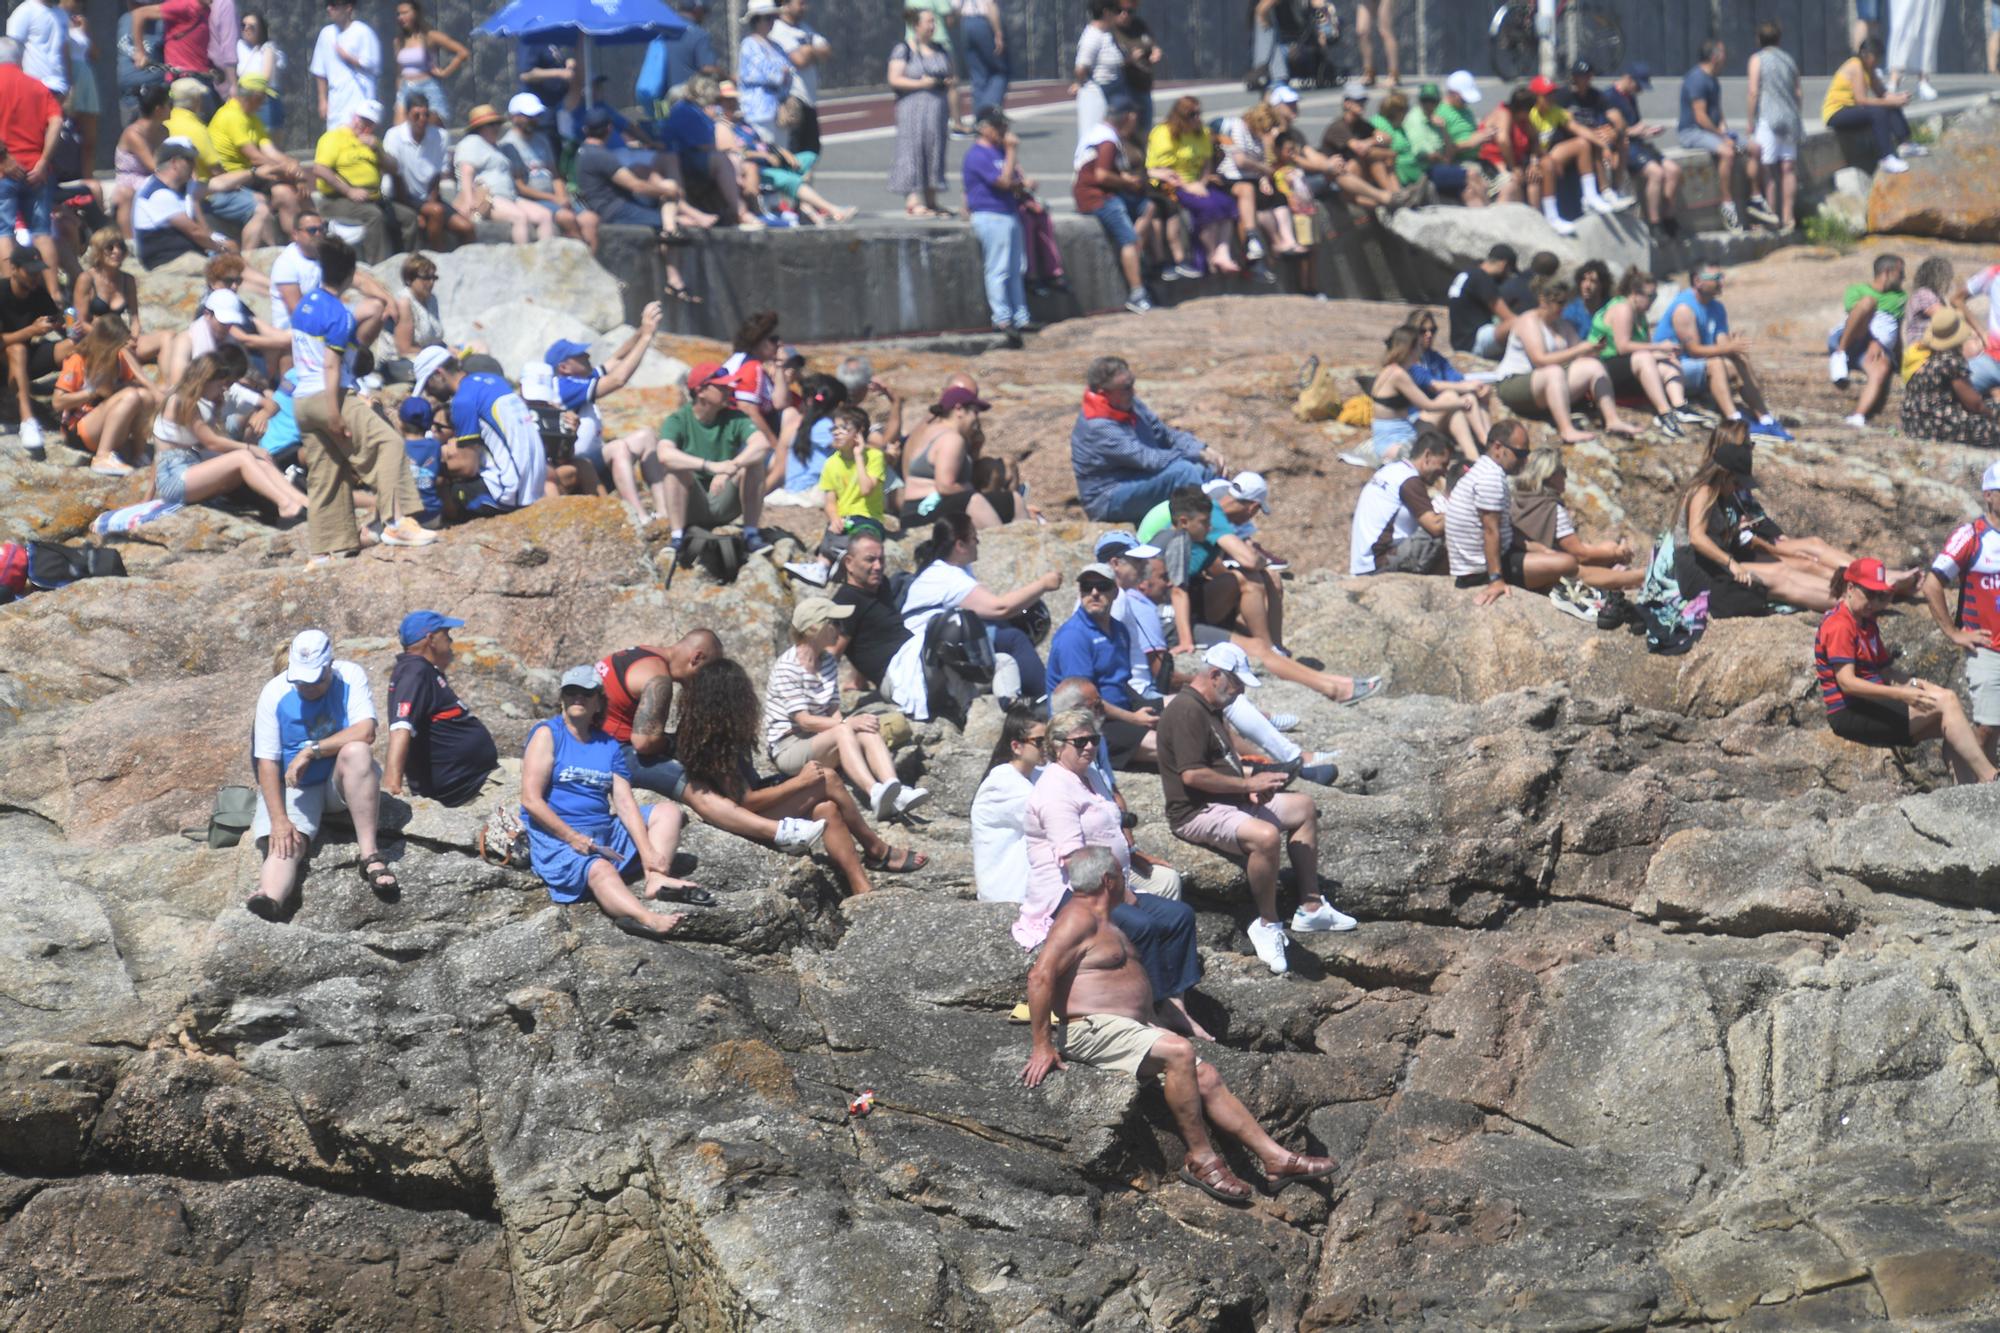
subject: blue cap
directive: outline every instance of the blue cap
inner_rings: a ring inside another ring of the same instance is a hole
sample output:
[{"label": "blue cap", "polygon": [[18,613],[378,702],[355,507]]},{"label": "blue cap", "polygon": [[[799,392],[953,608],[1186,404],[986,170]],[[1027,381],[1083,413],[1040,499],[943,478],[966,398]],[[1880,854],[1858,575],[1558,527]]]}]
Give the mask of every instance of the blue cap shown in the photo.
[{"label": "blue cap", "polygon": [[582,119],[583,128],[587,131],[594,131],[610,128],[614,123],[613,109],[602,103],[589,106],[584,112]]},{"label": "blue cap", "polygon": [[414,427],[420,430],[428,430],[433,421],[434,413],[433,405],[428,399],[420,395],[412,395],[401,402],[398,411],[399,419],[406,426]]},{"label": "blue cap", "polygon": [[1648,63],[1641,61],[1635,61],[1627,64],[1624,71],[1625,75],[1632,78],[1641,90],[1650,90],[1652,86],[1650,67]]},{"label": "blue cap", "polygon": [[403,618],[399,632],[399,640],[405,647],[420,642],[436,631],[459,628],[465,624],[461,619],[450,618],[430,610],[419,610],[410,613]]},{"label": "blue cap", "polygon": [[552,369],[558,366],[562,361],[575,357],[589,358],[590,349],[587,344],[571,340],[559,340],[550,346],[545,355],[545,362]]}]

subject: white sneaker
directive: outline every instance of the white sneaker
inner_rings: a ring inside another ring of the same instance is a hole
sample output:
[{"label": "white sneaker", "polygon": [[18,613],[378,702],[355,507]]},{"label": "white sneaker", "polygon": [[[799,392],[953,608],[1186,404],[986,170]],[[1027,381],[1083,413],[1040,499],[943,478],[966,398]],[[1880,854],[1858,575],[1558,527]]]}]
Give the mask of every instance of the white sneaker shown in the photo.
[{"label": "white sneaker", "polygon": [[1260,919],[1250,923],[1246,930],[1259,959],[1264,962],[1273,974],[1282,975],[1289,970],[1286,952],[1288,937],[1283,927],[1275,923],[1265,923]]},{"label": "white sneaker", "polygon": [[926,802],[931,794],[927,789],[919,787],[905,787],[896,798],[896,813],[901,814],[908,813]]},{"label": "white sneaker", "polygon": [[1253,262],[1263,259],[1265,255],[1265,249],[1260,238],[1253,236],[1245,241],[1245,256],[1249,261]]},{"label": "white sneaker", "polygon": [[1849,380],[1850,372],[1849,358],[1843,350],[1836,350],[1829,354],[1828,369],[1830,382],[1838,386],[1845,386]]},{"label": "white sneaker", "polygon": [[1553,232],[1562,237],[1572,237],[1576,235],[1576,226],[1571,222],[1558,216],[1549,216],[1545,215],[1545,219]]},{"label": "white sneaker", "polygon": [[829,576],[829,571],[825,563],[820,561],[801,561],[799,562],[786,562],[783,567],[789,573],[801,581],[820,587],[826,586]]},{"label": "white sneaker", "polygon": [[878,821],[884,818],[886,813],[897,808],[896,799],[903,789],[900,781],[893,779],[877,782],[870,792],[870,803],[873,816]]},{"label": "white sneaker", "polygon": [[1601,192],[1602,199],[1615,211],[1625,211],[1636,205],[1637,199],[1632,197],[1624,196],[1613,190],[1606,190]]},{"label": "white sneaker", "polygon": [[1916,92],[1918,100],[1931,101],[1938,99],[1939,93],[1927,78],[1920,77]]},{"label": "white sneaker", "polygon": [[1319,907],[1308,913],[1302,906],[1295,912],[1290,929],[1296,933],[1341,932],[1354,930],[1358,924],[1356,919],[1332,907],[1329,901],[1322,899]]},{"label": "white sneaker", "polygon": [[1912,142],[1899,146],[1896,151],[1897,156],[1907,159],[1915,159],[1929,156],[1931,151],[1927,146]]},{"label": "white sneaker", "polygon": [[1901,158],[1892,154],[1880,160],[1877,166],[1878,172],[1890,174],[1902,174],[1909,170],[1908,164]]},{"label": "white sneaker", "polygon": [[1859,413],[1854,413],[1844,419],[1844,424],[1857,429],[1867,429],[1869,424],[1865,416]]},{"label": "white sneaker", "polygon": [[38,421],[30,416],[23,419],[20,425],[19,436],[23,447],[31,451],[41,451],[44,447],[43,431]]},{"label": "white sneaker", "polygon": [[779,821],[774,843],[779,850],[795,855],[806,854],[818,843],[824,833],[825,820],[808,821],[793,817],[788,817]]},{"label": "white sneaker", "polygon": [[1584,206],[1591,211],[1605,215],[1613,214],[1619,211],[1618,206],[1605,197],[1600,195],[1588,198],[1584,202]]}]

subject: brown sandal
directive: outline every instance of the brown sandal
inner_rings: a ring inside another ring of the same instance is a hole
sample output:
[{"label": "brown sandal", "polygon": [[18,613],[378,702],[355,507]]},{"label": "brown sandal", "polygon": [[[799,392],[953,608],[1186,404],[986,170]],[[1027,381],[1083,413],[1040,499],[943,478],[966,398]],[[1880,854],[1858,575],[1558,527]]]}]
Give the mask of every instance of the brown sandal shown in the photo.
[{"label": "brown sandal", "polygon": [[1184,1164],[1178,1175],[1181,1180],[1198,1188],[1220,1202],[1236,1206],[1248,1205],[1251,1201],[1253,1193],[1251,1187],[1234,1174],[1219,1154],[1212,1154],[1205,1162],[1190,1165]]},{"label": "brown sandal", "polygon": [[1332,1175],[1338,1168],[1337,1162],[1330,1157],[1305,1156],[1295,1153],[1288,1153],[1285,1162],[1276,1170],[1265,1169],[1264,1176],[1274,1194],[1288,1184],[1319,1179]]}]

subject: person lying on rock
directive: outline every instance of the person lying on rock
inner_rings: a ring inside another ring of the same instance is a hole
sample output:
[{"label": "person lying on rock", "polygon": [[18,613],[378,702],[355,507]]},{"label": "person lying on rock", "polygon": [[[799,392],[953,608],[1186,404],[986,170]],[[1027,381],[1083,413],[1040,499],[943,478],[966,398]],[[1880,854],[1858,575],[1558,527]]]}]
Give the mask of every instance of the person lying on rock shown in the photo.
[{"label": "person lying on rock", "polygon": [[824,829],[809,819],[765,819],[710,789],[690,790],[687,771],[676,757],[676,735],[668,730],[677,685],[689,686],[703,666],[726,656],[721,640],[712,630],[701,628],[690,632],[668,648],[640,645],[615,652],[597,662],[594,667],[607,692],[603,729],[619,742],[632,786],[687,803],[705,822],[748,840],[765,842],[791,854],[805,854],[821,836]]},{"label": "person lying on rock", "polygon": [[465,705],[444,675],[454,660],[451,630],[463,627],[464,622],[427,609],[406,614],[398,630],[403,651],[393,666],[388,701],[390,731],[383,790],[400,797],[407,786],[417,794],[452,806],[466,803],[479,795],[499,764],[493,736]]},{"label": "person lying on rock", "polygon": [[[765,779],[757,776],[751,760],[761,738],[760,719],[764,713],[748,675],[740,664],[726,657],[706,662],[689,681],[676,747],[687,774],[689,804],[708,819],[703,802],[730,804],[767,824],[774,819],[797,825],[811,819],[824,827],[824,847],[852,894],[872,892],[868,869],[905,874],[922,868],[929,858],[911,848],[891,846],[871,828],[839,775],[817,761],[808,761],[794,777]],[[749,840],[775,846],[773,835],[744,833]]]},{"label": "person lying on rock", "polygon": [[[684,914],[659,915],[641,902],[664,900],[713,905],[712,894],[668,874],[686,816],[672,800],[641,807],[634,801],[619,744],[600,728],[606,696],[593,666],[571,667],[560,679],[560,714],[535,725],[524,751],[521,816],[528,833],[532,870],[543,880],[553,901],[568,905],[589,894],[622,931],[648,938],[665,938],[684,918]],[[624,879],[635,867],[644,869],[641,893],[635,895]]]},{"label": "person lying on rock", "polygon": [[1320,890],[1317,866],[1317,811],[1310,797],[1283,790],[1292,779],[1282,772],[1248,772],[1223,721],[1227,709],[1243,691],[1259,684],[1245,653],[1233,644],[1218,644],[1205,654],[1202,667],[1163,711],[1158,731],[1160,775],[1169,822],[1175,837],[1245,861],[1250,892],[1259,916],[1246,929],[1257,955],[1275,975],[1288,971],[1286,931],[1277,914],[1279,856],[1286,853],[1291,863],[1301,900],[1290,925],[1299,932],[1346,931],[1357,927],[1355,919],[1335,909]]},{"label": "person lying on rock", "polygon": [[266,921],[279,921],[292,896],[301,869],[327,810],[347,812],[355,830],[361,879],[381,901],[396,901],[401,887],[381,854],[377,842],[380,771],[371,758],[377,723],[366,671],[354,662],[335,659],[329,637],[319,629],[306,629],[293,638],[285,671],[268,681],[256,701],[252,750],[259,800],[250,835],[263,855],[257,890],[245,903],[247,910]]},{"label": "person lying on rock", "polygon": [[1020,1077],[1029,1088],[1038,1087],[1052,1070],[1066,1069],[1068,1060],[1145,1079],[1162,1078],[1167,1105],[1187,1149],[1179,1176],[1224,1204],[1250,1203],[1253,1188],[1234,1174],[1211,1143],[1210,1124],[1246,1147],[1259,1159],[1267,1192],[1275,1193],[1291,1182],[1329,1177],[1338,1167],[1332,1158],[1295,1154],[1276,1143],[1224,1083],[1214,1067],[1199,1060],[1189,1038],[1159,1025],[1150,980],[1133,943],[1111,916],[1124,902],[1125,880],[1110,849],[1091,845],[1072,855],[1065,867],[1072,896],[1056,915],[1028,980],[1032,1051]]},{"label": "person lying on rock", "polygon": [[1834,604],[1823,618],[1815,638],[1814,667],[1831,731],[1844,739],[1873,748],[1906,748],[1926,739],[1942,737],[1949,766],[1958,782],[1989,783],[1999,776],[1954,691],[1914,676],[1895,684],[1889,680],[1889,657],[1881,639],[1878,616],[1892,601],[1893,589],[1882,561],[1864,557],[1831,576],[1829,594]]}]

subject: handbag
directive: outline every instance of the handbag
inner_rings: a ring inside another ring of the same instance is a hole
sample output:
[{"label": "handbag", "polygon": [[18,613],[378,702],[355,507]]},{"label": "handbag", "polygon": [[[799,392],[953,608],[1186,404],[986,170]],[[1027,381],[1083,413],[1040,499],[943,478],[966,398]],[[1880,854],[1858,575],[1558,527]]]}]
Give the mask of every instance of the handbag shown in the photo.
[{"label": "handbag", "polygon": [[181,834],[192,841],[203,842],[212,849],[235,848],[252,826],[258,805],[258,794],[255,788],[239,785],[225,785],[218,790],[207,826],[181,829]]}]

